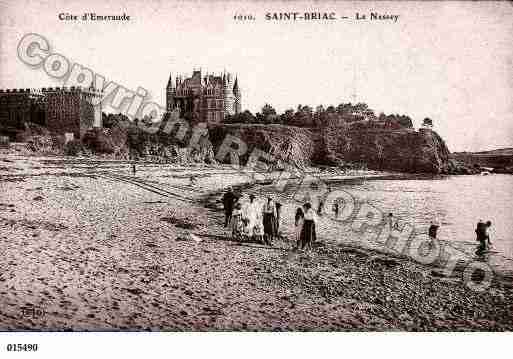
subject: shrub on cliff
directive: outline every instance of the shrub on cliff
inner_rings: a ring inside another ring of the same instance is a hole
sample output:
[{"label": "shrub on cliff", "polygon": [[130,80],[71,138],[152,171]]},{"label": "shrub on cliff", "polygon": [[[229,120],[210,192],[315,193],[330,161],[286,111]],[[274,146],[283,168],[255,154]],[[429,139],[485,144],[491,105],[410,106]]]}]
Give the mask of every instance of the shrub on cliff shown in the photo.
[{"label": "shrub on cliff", "polygon": [[99,154],[109,154],[114,153],[115,147],[113,140],[100,129],[93,129],[86,132],[83,137],[82,142],[85,147],[89,149],[94,153]]},{"label": "shrub on cliff", "polygon": [[64,145],[63,151],[64,155],[69,156],[76,156],[83,152],[84,149],[82,143],[78,140],[71,140]]}]

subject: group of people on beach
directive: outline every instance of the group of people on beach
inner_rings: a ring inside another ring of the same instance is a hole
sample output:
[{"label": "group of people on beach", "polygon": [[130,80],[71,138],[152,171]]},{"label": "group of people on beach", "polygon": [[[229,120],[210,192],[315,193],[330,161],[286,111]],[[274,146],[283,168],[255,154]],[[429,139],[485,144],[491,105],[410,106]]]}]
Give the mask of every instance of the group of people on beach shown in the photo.
[{"label": "group of people on beach", "polygon": [[[242,196],[236,195],[230,186],[222,199],[225,212],[225,228],[229,227],[233,239],[239,241],[252,240],[272,246],[272,241],[280,237],[279,232],[282,205],[269,197],[262,206],[254,194],[249,194],[249,202],[244,202]],[[296,249],[310,249],[317,239],[316,226],[318,216],[322,216],[324,211],[324,203],[320,200],[316,211],[306,197],[307,202],[302,206],[297,208],[294,219],[295,231]],[[481,255],[490,249],[491,244],[490,235],[491,221],[484,222],[480,219],[475,228],[476,239],[479,243],[476,254]],[[432,240],[436,240],[440,223],[435,220],[430,223],[428,234]],[[390,230],[399,230],[399,225],[395,216],[389,212],[387,220]],[[332,209],[336,218],[338,217],[339,207],[336,202]]]},{"label": "group of people on beach", "polygon": [[[230,186],[227,191],[223,196],[222,201],[225,213],[225,220],[224,227],[230,229],[232,238],[238,241],[251,240],[272,246],[273,240],[281,237],[279,232],[281,219],[281,203],[274,201],[272,197],[268,197],[263,205],[256,198],[254,194],[249,194],[249,202],[244,202],[242,196],[237,196]],[[304,206],[297,209],[295,218],[296,236],[296,248],[310,248],[312,243],[316,240],[316,215],[310,203],[305,203]]]},{"label": "group of people on beach", "polygon": [[273,240],[278,237],[278,233],[281,213],[281,204],[273,201],[271,197],[267,198],[266,202],[262,207],[254,194],[249,194],[249,202],[243,203],[241,196],[237,196],[230,186],[222,198],[225,214],[225,228],[230,227],[233,238],[240,241],[244,239],[251,239],[271,245]]}]

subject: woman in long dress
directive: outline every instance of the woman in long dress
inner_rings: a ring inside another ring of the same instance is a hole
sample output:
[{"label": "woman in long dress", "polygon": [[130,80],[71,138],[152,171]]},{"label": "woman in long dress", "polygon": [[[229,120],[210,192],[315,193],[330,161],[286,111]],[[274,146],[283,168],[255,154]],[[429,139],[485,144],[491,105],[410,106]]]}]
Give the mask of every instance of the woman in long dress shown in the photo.
[{"label": "woman in long dress", "polygon": [[301,232],[302,248],[311,248],[312,243],[316,241],[316,216],[315,212],[311,207],[311,203],[307,203],[304,205],[305,211],[303,228]]},{"label": "woman in long dress", "polygon": [[241,203],[237,202],[231,216],[231,223],[230,223],[232,234],[232,239],[240,241],[242,241],[243,231],[242,213],[243,215]]},{"label": "woman in long dress", "polygon": [[255,226],[262,223],[261,216],[261,210],[258,204],[255,200],[255,197],[252,193],[249,197],[250,201],[245,208],[243,216],[245,223],[244,233],[250,238],[254,238],[254,234]]},{"label": "woman in long dress", "polygon": [[296,249],[298,249],[302,246],[301,235],[302,231],[304,222],[304,213],[301,207],[298,207],[296,211],[295,218],[295,231]]},{"label": "woman in long dress", "polygon": [[271,242],[277,234],[276,211],[275,206],[273,202],[271,197],[268,197],[267,203],[264,206],[262,211],[263,215],[264,241],[271,246]]},{"label": "woman in long dress", "polygon": [[277,238],[282,238],[280,234],[281,216],[281,210],[282,206],[281,203],[277,202],[275,202],[276,214],[276,234]]}]

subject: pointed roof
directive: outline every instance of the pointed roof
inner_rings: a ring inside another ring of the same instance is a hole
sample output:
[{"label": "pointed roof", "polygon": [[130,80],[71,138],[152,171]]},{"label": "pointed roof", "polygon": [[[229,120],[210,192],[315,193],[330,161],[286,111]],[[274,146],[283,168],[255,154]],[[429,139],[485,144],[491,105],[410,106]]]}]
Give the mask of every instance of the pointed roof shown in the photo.
[{"label": "pointed roof", "polygon": [[233,93],[237,95],[240,93],[238,85],[238,79],[236,76],[233,88]]},{"label": "pointed roof", "polygon": [[167,86],[167,88],[172,88],[173,86],[173,82],[172,75],[170,74]]}]

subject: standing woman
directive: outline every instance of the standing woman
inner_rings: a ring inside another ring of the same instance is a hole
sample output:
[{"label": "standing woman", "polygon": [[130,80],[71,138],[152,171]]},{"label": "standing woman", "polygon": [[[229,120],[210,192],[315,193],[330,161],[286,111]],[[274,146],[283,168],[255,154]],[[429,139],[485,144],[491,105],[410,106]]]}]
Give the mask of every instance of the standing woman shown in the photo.
[{"label": "standing woman", "polygon": [[261,212],[258,204],[255,200],[255,195],[251,194],[249,197],[250,201],[249,202],[243,211],[243,219],[246,223],[245,230],[245,234],[251,239],[254,235],[254,230],[256,225],[261,224],[260,215]]},{"label": "standing woman", "polygon": [[267,244],[271,245],[271,241],[273,240],[277,233],[276,212],[275,206],[273,202],[271,197],[268,197],[267,203],[263,206],[263,220],[264,236],[264,240]]},{"label": "standing woman", "polygon": [[295,218],[295,229],[296,249],[300,248],[302,244],[301,236],[304,222],[304,213],[301,207],[298,207],[296,211]]},{"label": "standing woman", "polygon": [[307,203],[304,205],[305,211],[303,228],[301,234],[302,244],[302,248],[308,247],[311,248],[311,244],[316,241],[316,216],[315,212],[311,207],[311,203]]},{"label": "standing woman", "polygon": [[239,241],[242,241],[243,232],[242,209],[240,202],[235,203],[235,208],[232,213],[231,220],[232,239]]},{"label": "standing woman", "polygon": [[282,207],[281,203],[277,202],[275,203],[276,211],[276,234],[277,238],[281,238],[280,233],[281,215],[281,207]]}]

